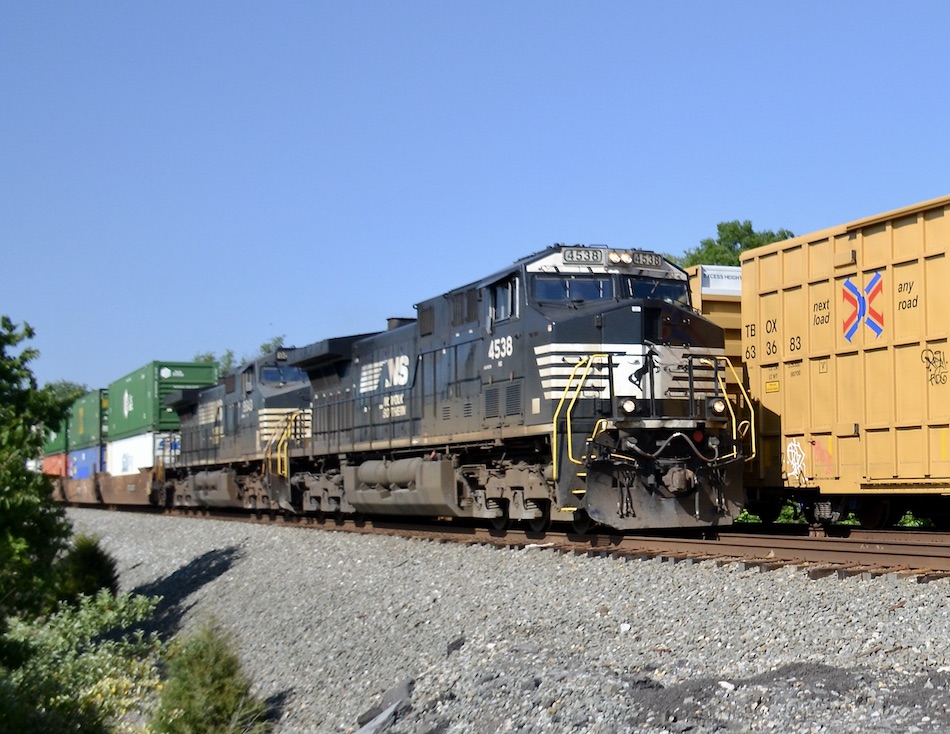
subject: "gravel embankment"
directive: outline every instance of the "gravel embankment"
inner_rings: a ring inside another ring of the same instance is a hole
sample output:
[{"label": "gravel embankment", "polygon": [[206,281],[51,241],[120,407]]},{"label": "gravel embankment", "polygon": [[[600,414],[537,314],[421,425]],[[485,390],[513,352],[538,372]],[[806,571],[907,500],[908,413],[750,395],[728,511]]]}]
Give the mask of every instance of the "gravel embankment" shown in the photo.
[{"label": "gravel embankment", "polygon": [[902,578],[812,580],[794,568],[760,572],[706,563],[692,565],[565,556],[542,550],[506,551],[308,530],[72,509],[68,512],[77,529],[99,536],[118,562],[123,589],[164,595],[161,620],[166,630],[189,629],[212,618],[239,638],[241,658],[259,693],[280,709],[279,732],[356,732],[361,716],[375,707],[383,714],[365,731],[407,733],[578,732],[919,732],[950,731],[950,581],[921,584]]}]

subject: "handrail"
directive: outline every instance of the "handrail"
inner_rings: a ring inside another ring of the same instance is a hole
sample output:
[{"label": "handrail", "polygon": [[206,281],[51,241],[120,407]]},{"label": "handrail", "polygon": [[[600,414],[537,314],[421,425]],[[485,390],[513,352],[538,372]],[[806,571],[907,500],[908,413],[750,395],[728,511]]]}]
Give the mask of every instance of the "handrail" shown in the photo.
[{"label": "handrail", "polygon": [[[732,456],[738,456],[738,440],[743,436],[742,429],[747,423],[748,431],[751,435],[751,450],[750,455],[744,458],[745,463],[754,460],[757,454],[755,423],[755,414],[750,397],[744,386],[740,377],[729,359],[724,356],[717,356],[713,359],[726,363],[736,381],[736,385],[749,408],[749,419],[738,422],[730,400],[725,400],[732,419],[732,437],[737,446]],[[714,367],[717,381],[724,396],[728,396],[725,380]]]},{"label": "handrail", "polygon": [[571,414],[593,366],[594,360],[599,358],[610,359],[608,354],[594,354],[582,358],[574,365],[562,395],[555,410],[552,425],[552,460],[553,472],[552,477],[555,482],[558,478],[558,459],[557,455],[558,437],[558,424],[561,410],[576,378],[578,370],[584,367],[584,372],[575,388],[566,413],[566,432],[568,456],[569,461],[577,465],[582,465],[583,461],[574,458],[572,447],[572,431]]},{"label": "handrail", "polygon": [[273,474],[289,479],[289,442],[292,431],[298,417],[306,412],[299,409],[285,416],[283,429],[274,433],[265,449],[264,471],[265,475]]},{"label": "handrail", "polygon": [[[723,355],[713,357],[703,357],[697,361],[713,367],[717,383],[724,397],[730,416],[732,438],[735,446],[732,453],[718,458],[727,459],[739,457],[739,441],[747,432],[752,434],[751,454],[743,459],[747,462],[752,461],[757,453],[755,430],[755,416],[749,395],[731,361]],[[552,424],[552,450],[553,480],[558,480],[558,424],[566,401],[567,407],[565,414],[568,458],[571,463],[583,466],[583,461],[573,456],[573,437],[572,414],[577,401],[594,365],[594,361],[600,359],[610,359],[610,355],[602,353],[582,357],[573,367],[554,413]],[[739,421],[732,403],[729,399],[725,380],[716,365],[717,361],[724,363],[732,373],[738,388],[750,409],[750,419]],[[601,418],[595,425],[590,439],[606,429],[607,422]],[[619,458],[629,458],[619,455],[613,454]]]}]

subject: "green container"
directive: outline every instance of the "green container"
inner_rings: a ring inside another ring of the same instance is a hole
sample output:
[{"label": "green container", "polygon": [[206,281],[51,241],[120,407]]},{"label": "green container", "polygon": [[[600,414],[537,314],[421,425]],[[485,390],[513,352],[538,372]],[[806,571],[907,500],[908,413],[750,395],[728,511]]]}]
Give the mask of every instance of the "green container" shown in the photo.
[{"label": "green container", "polygon": [[67,451],[67,422],[65,421],[54,430],[47,429],[46,440],[44,446],[44,455],[49,456]]},{"label": "green container", "polygon": [[163,405],[164,397],[177,390],[197,388],[217,384],[218,368],[216,363],[206,362],[152,362],[110,385],[108,393],[108,440],[112,441],[149,432],[176,430],[180,427],[178,417],[174,410]]},{"label": "green container", "polygon": [[70,408],[69,421],[69,450],[83,449],[102,444],[108,439],[108,390],[95,390],[77,399]]}]

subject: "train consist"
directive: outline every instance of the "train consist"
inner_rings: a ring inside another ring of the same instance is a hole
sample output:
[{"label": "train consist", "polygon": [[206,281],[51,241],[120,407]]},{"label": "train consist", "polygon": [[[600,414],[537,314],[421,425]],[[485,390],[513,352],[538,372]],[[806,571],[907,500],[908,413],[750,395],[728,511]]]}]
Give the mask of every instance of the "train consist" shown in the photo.
[{"label": "train consist", "polygon": [[60,491],[65,501],[192,507],[205,506],[337,515],[420,516],[487,522],[500,529],[517,520],[539,532],[555,520],[571,521],[579,531],[598,524],[619,530],[729,525],[741,509],[748,407],[725,355],[724,330],[691,308],[688,274],[653,252],[557,244],[481,280],[417,304],[415,319],[392,319],[385,332],[332,338],[303,347],[281,349],[218,379],[194,363],[153,363],[83,400],[99,406],[98,423],[125,424],[142,403],[150,408],[117,436],[101,430],[93,449],[106,457],[80,477],[72,469],[84,464],[60,446],[52,446],[46,471],[64,474]]},{"label": "train consist", "polygon": [[[218,380],[185,381],[162,399],[162,412],[179,426],[174,431],[153,427],[147,454],[130,474],[109,471],[62,483],[71,501],[146,502],[171,506],[211,505],[315,513],[431,516],[488,521],[501,528],[516,519],[540,531],[553,520],[570,520],[581,530],[595,522],[618,530],[728,525],[742,506],[768,520],[793,499],[814,522],[832,522],[853,512],[866,527],[887,524],[909,510],[942,523],[950,519],[950,373],[947,349],[950,293],[950,196],[746,251],[740,268],[697,267],[686,273],[654,253],[581,246],[547,248],[490,277],[418,304],[416,320],[396,320],[382,333],[336,338],[270,355]],[[113,384],[108,392],[113,414],[126,398]],[[111,457],[114,434],[93,449]],[[101,403],[99,392],[83,400]]]}]

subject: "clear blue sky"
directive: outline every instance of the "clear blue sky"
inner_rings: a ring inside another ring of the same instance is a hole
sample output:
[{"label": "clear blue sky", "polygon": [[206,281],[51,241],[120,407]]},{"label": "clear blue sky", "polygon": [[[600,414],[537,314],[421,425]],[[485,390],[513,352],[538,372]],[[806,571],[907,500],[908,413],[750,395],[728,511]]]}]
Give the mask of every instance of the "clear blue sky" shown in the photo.
[{"label": "clear blue sky", "polygon": [[714,234],[718,221],[749,218],[756,229],[786,228],[804,233],[950,193],[950,43],[950,4],[943,2],[662,2],[556,1],[116,2],[10,2],[0,4],[0,231],[3,271],[0,312],[37,329],[35,373],[41,383],[64,378],[99,388],[152,360],[188,360],[201,351],[255,353],[259,344],[282,333],[290,345],[385,328],[385,317],[414,315],[412,304],[487,274],[554,242],[599,243],[679,253]]}]

